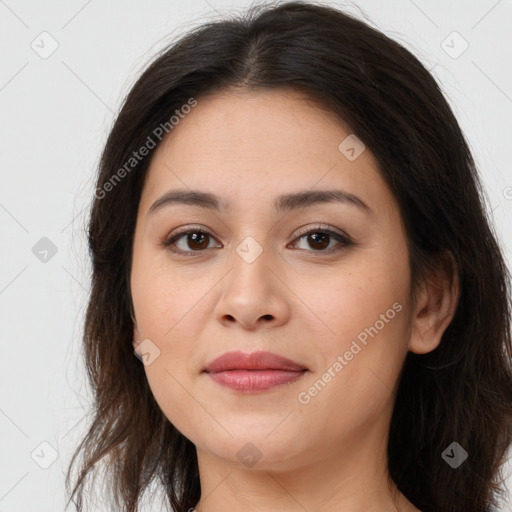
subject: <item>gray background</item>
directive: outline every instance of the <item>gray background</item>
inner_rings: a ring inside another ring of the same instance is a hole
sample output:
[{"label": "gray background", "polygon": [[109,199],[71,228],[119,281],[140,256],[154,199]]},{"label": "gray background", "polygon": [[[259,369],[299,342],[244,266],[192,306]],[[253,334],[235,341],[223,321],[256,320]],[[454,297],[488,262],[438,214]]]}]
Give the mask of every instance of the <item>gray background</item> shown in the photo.
[{"label": "gray background", "polygon": [[[94,190],[94,175],[103,143],[125,93],[153,54],[184,31],[210,18],[244,8],[250,2],[214,0],[103,2],[98,0],[46,1],[0,0],[1,73],[0,78],[0,225],[2,244],[0,271],[0,317],[2,356],[0,360],[0,512],[53,512],[65,509],[63,473],[90,417],[85,415],[91,399],[80,357],[80,339],[88,287],[89,266],[84,233],[86,210]],[[332,2],[361,17],[361,8],[375,26],[410,49],[438,79],[469,141],[481,173],[489,200],[488,205],[510,266],[512,241],[512,196],[511,145],[512,141],[511,0],[452,1],[400,0],[360,0],[352,3]],[[505,468],[510,488],[512,465]],[[156,500],[146,510],[157,510]],[[511,502],[501,510],[512,510]]]}]

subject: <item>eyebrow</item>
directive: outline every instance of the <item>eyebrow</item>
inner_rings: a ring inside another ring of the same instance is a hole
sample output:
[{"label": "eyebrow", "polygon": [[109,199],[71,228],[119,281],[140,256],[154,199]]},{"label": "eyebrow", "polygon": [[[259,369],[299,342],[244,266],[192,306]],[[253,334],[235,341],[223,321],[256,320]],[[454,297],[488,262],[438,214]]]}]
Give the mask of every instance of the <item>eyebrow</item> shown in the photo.
[{"label": "eyebrow", "polygon": [[[357,196],[342,190],[306,190],[278,196],[274,201],[272,206],[277,213],[283,213],[324,203],[342,203],[355,206],[368,215],[373,213],[369,206],[361,199]],[[172,190],[167,192],[155,201],[149,209],[147,213],[148,216],[165,207],[175,204],[184,204],[196,206],[217,211],[228,211],[230,207],[230,203],[214,194],[197,190]]]}]

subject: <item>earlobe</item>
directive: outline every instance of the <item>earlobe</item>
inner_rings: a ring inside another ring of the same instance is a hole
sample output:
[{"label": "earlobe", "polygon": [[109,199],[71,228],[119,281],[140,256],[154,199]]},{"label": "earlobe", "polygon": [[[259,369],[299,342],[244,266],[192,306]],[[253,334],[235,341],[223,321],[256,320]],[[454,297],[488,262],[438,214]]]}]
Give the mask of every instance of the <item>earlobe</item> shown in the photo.
[{"label": "earlobe", "polygon": [[437,268],[421,283],[416,304],[416,309],[412,318],[411,336],[409,342],[409,350],[417,354],[424,354],[432,351],[439,346],[443,334],[454,317],[460,294],[460,286],[457,265],[451,253],[447,251],[439,260]]}]

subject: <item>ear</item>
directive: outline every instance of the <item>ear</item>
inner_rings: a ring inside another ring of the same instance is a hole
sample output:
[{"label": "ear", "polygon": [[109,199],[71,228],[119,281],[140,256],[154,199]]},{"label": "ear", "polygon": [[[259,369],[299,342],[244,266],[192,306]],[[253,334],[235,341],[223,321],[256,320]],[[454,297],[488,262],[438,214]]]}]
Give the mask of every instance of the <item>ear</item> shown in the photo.
[{"label": "ear", "polygon": [[460,294],[460,287],[457,264],[451,252],[446,251],[438,259],[436,268],[425,278],[418,289],[416,303],[412,318],[411,334],[409,342],[409,350],[417,354],[424,354],[432,351],[439,346],[443,334],[452,320],[456,310]]}]

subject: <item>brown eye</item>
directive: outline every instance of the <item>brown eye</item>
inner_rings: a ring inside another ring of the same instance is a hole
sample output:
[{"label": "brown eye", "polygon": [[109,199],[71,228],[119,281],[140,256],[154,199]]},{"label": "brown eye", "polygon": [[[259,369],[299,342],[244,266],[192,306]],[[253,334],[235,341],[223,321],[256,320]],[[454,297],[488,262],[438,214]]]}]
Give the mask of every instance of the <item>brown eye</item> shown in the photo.
[{"label": "brown eye", "polygon": [[[316,228],[302,234],[298,238],[299,241],[305,239],[306,250],[310,252],[318,252],[328,254],[332,252],[336,252],[343,249],[344,247],[352,245],[351,240],[347,237],[331,230],[321,229]],[[329,247],[330,243],[334,241],[339,243],[336,245]],[[306,247],[313,249],[312,251]]]},{"label": "brown eye", "polygon": [[323,250],[328,247],[330,240],[330,235],[323,233],[314,233],[307,236],[307,241],[313,249]]},{"label": "brown eye", "polygon": [[209,235],[204,233],[190,233],[186,235],[186,240],[188,245],[191,249],[196,250],[206,249],[209,245],[208,240]]},{"label": "brown eye", "polygon": [[[214,238],[209,233],[202,230],[193,228],[173,235],[168,239],[164,241],[163,245],[170,248],[173,252],[180,253],[188,253],[201,252],[209,248],[210,238]],[[176,245],[181,242],[181,247]]]}]

